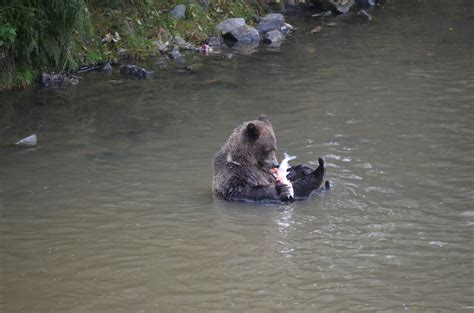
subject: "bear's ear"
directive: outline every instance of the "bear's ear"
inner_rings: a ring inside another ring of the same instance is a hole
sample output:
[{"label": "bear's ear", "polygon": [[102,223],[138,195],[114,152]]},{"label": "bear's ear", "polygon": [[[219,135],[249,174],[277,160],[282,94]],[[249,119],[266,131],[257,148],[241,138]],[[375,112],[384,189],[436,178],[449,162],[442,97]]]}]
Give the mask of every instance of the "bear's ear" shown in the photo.
[{"label": "bear's ear", "polygon": [[267,124],[267,125],[271,125],[271,123],[268,117],[267,116],[262,114],[262,116],[261,114],[258,118],[258,120],[263,122]]},{"label": "bear's ear", "polygon": [[260,135],[260,131],[257,126],[253,123],[249,123],[246,128],[246,134],[248,138],[252,140],[256,140],[259,136]]},{"label": "bear's ear", "polygon": [[266,115],[262,114],[260,116],[259,114],[258,120],[266,122],[269,122],[269,119]]}]

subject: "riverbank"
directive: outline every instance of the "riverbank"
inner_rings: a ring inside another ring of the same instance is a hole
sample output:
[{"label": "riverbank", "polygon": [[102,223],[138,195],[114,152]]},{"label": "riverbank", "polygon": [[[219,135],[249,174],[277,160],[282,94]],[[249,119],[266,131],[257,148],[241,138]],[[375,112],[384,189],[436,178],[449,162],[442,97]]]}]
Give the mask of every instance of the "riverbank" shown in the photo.
[{"label": "riverbank", "polygon": [[[244,44],[257,44],[263,41],[272,42],[281,42],[286,32],[291,32],[291,25],[284,25],[284,16],[272,17],[261,27],[262,22],[261,18],[268,10],[267,1],[217,1],[188,0],[180,1],[146,0],[108,1],[76,0],[61,4],[53,2],[23,4],[13,0],[6,5],[0,14],[0,91],[28,85],[38,80],[47,86],[58,83],[76,84],[79,80],[71,74],[85,72],[91,69],[109,69],[111,64],[127,63],[132,64],[142,59],[164,55],[171,59],[181,58],[180,51],[188,50],[208,52],[208,46],[219,45],[223,37],[229,34],[232,39]],[[364,5],[372,6],[379,1],[349,0],[313,0],[299,5],[313,8],[318,12],[315,17],[341,14],[350,16],[349,8]],[[148,76],[151,72],[146,69],[138,69],[131,72],[142,76]],[[219,28],[218,24],[235,19]],[[360,16],[369,20],[370,16],[364,13]],[[283,7],[275,4],[274,9]]]},{"label": "riverbank", "polygon": [[172,37],[178,37],[197,44],[216,33],[214,26],[226,18],[241,17],[249,21],[263,12],[264,8],[260,1],[199,1],[195,0],[175,1],[152,0],[146,1],[103,1],[78,0],[62,3],[33,1],[27,4],[16,1],[7,1],[0,15],[0,91],[17,87],[23,87],[37,80],[42,72],[58,73],[62,72],[75,73],[83,64],[92,64],[102,61],[116,62],[123,58],[140,59],[160,54],[160,47],[156,45],[156,41],[167,42]]}]

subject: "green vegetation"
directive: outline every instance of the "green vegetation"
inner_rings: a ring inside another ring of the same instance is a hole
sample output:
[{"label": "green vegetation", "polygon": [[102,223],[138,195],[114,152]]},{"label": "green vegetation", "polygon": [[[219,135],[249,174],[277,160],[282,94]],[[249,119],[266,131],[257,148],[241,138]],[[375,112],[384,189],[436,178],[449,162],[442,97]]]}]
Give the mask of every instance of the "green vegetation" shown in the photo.
[{"label": "green vegetation", "polygon": [[[45,0],[0,0],[0,90],[27,85],[36,79],[42,71],[57,72],[62,70],[72,72],[78,69],[81,64],[94,63],[103,60],[117,60],[119,49],[126,49],[128,56],[132,58],[142,58],[157,54],[157,48],[152,42],[159,39],[165,41],[172,35],[178,35],[186,40],[197,43],[201,42],[214,33],[214,26],[225,18],[234,17],[243,17],[250,21],[253,15],[263,10],[265,1],[236,0],[232,1],[214,0],[209,1],[195,0],[180,0],[176,1],[158,0]],[[178,20],[169,15],[171,8],[178,4],[185,4],[187,8],[185,18]]]}]

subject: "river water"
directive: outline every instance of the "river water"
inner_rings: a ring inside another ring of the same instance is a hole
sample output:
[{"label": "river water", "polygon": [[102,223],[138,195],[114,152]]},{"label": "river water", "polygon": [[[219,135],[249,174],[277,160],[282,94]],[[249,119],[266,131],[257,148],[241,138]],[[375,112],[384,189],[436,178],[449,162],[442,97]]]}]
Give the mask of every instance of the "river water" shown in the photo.
[{"label": "river water", "polygon": [[[474,310],[474,164],[474,71],[473,62],[474,14],[471,1],[391,1],[373,12],[374,21],[293,19],[299,30],[278,49],[263,48],[250,55],[238,54],[230,60],[213,57],[193,59],[193,72],[179,71],[170,66],[150,80],[126,80],[118,74],[93,73],[86,76],[77,87],[48,90],[33,88],[0,96],[0,225],[1,245],[0,312],[400,312],[469,312]],[[290,205],[266,205],[230,203],[211,197],[211,157],[238,123],[266,113],[274,124],[281,156],[285,151],[298,156],[297,162],[314,163],[323,155],[333,190]],[[9,144],[32,133],[38,134],[38,146],[20,149]],[[310,30],[321,23],[322,33],[310,34]]]}]

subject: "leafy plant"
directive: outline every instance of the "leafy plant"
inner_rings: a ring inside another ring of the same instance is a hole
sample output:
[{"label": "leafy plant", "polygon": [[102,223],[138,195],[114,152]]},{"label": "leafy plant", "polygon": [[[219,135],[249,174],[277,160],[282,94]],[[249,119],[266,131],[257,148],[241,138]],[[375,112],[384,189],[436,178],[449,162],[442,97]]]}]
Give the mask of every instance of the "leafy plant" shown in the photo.
[{"label": "leafy plant", "polygon": [[14,46],[16,38],[16,29],[9,24],[7,22],[6,24],[0,25],[0,50],[8,50],[9,48]]}]

